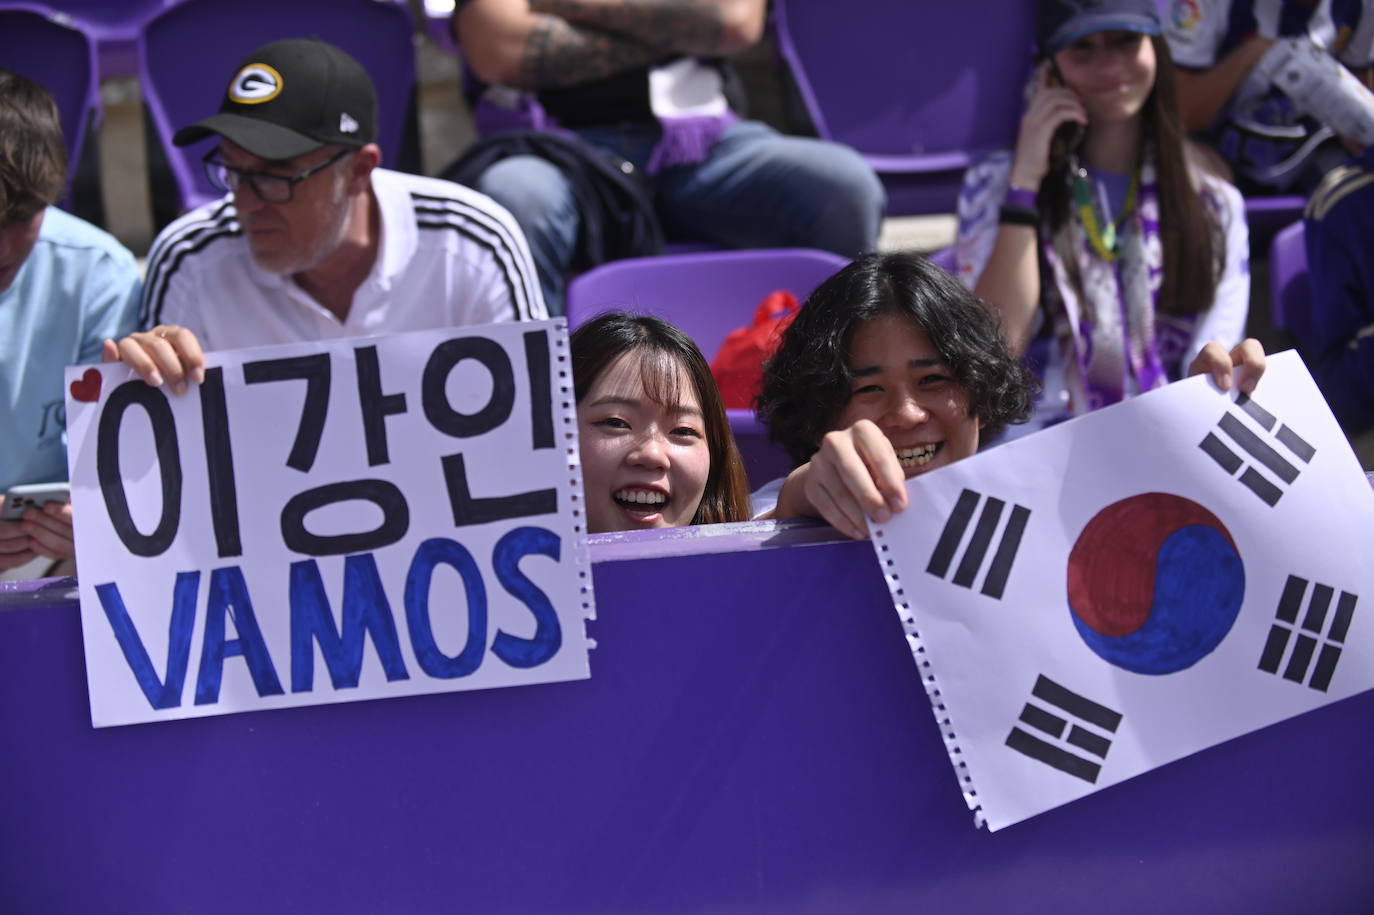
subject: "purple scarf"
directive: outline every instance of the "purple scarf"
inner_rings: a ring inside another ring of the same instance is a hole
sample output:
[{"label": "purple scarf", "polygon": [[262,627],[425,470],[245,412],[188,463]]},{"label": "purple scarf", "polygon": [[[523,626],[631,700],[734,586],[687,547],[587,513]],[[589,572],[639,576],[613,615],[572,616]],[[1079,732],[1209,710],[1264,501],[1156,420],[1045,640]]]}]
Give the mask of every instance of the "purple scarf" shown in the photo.
[{"label": "purple scarf", "polygon": [[[1167,382],[1156,339],[1155,312],[1163,271],[1163,249],[1159,231],[1158,192],[1152,154],[1148,150],[1141,166],[1140,185],[1136,207],[1122,227],[1118,255],[1114,260],[1105,260],[1094,251],[1086,230],[1076,213],[1067,227],[1076,270],[1071,271],[1061,259],[1050,236],[1042,235],[1042,248],[1052,271],[1061,307],[1054,309],[1055,346],[1060,346],[1073,416],[1124,400],[1130,394],[1149,391]],[[1079,283],[1070,281],[1076,272]]]}]

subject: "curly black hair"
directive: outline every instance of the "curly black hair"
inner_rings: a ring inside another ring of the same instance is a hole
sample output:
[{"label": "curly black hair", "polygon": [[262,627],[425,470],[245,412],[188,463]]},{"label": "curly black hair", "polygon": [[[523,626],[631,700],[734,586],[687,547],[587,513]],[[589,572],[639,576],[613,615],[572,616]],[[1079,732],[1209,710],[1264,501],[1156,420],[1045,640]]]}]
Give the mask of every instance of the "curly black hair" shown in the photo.
[{"label": "curly black hair", "polygon": [[1010,352],[991,310],[944,269],[913,253],[864,255],[825,281],[812,293],[784,333],[778,350],[765,365],[762,391],[757,403],[758,415],[769,428],[770,439],[782,446],[799,466],[811,458],[825,433],[832,430],[852,391],[847,355],[854,330],[862,323],[889,312],[909,317],[921,327],[970,397],[970,414],[984,422],[983,435],[993,435],[1007,424],[1026,421],[1036,380]]}]

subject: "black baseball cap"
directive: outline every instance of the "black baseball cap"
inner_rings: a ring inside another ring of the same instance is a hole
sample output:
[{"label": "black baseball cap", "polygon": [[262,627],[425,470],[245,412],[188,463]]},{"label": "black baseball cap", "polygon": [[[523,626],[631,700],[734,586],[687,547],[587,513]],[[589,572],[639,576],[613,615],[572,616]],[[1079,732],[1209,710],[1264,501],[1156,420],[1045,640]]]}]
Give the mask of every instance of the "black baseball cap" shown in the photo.
[{"label": "black baseball cap", "polygon": [[218,114],[176,131],[174,145],[185,146],[217,133],[257,157],[270,160],[286,160],[329,144],[360,147],[375,140],[377,103],[374,87],[368,74],[355,59],[337,47],[316,38],[278,40],[259,47],[244,59],[230,82]]},{"label": "black baseball cap", "polygon": [[1159,35],[1161,30],[1155,0],[1038,0],[1036,20],[1036,43],[1042,55],[1051,56],[1081,37],[1101,31],[1132,31],[1150,35]]}]

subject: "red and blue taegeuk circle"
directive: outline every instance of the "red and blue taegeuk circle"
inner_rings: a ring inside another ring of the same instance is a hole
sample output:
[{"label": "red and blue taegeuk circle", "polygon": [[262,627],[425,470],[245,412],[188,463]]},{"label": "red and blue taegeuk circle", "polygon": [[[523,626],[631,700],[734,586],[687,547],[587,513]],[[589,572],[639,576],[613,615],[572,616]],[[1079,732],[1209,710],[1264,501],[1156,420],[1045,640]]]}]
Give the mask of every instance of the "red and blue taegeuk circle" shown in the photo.
[{"label": "red and blue taegeuk circle", "polygon": [[1194,501],[1175,495],[1155,492],[1137,495],[1116,502],[1099,511],[1082,530],[1070,553],[1068,564],[1068,598],[1074,625],[1088,647],[1111,664],[1139,674],[1163,675],[1189,668],[1215,649],[1231,629],[1244,599],[1245,574],[1240,554],[1228,530],[1214,514]]}]

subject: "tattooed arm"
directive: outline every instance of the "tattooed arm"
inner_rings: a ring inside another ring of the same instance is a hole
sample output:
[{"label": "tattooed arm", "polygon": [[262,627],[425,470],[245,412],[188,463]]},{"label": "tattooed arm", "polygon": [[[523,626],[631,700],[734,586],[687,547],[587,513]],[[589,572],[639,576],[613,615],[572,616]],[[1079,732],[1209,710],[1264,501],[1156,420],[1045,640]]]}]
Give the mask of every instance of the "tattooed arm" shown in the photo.
[{"label": "tattooed arm", "polygon": [[[677,54],[724,54],[736,49],[739,41],[750,37],[723,16],[711,12],[734,4],[729,0],[556,0],[606,24],[600,28],[530,8],[529,0],[471,0],[461,8],[454,21],[456,35],[469,65],[485,81],[527,89],[552,89],[577,85],[647,65]],[[654,39],[641,38],[610,28],[633,20]],[[671,13],[674,8],[690,8],[692,15]],[[540,8],[555,0],[535,0]],[[627,11],[638,9],[641,19]]]},{"label": "tattooed arm", "polygon": [[625,36],[658,48],[666,53],[714,56],[738,52],[755,43],[761,36],[765,18],[766,0],[529,0],[534,12],[554,15],[568,22]]}]

